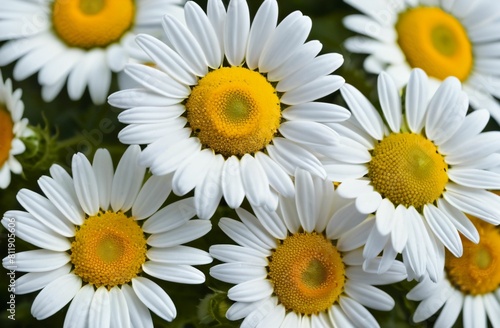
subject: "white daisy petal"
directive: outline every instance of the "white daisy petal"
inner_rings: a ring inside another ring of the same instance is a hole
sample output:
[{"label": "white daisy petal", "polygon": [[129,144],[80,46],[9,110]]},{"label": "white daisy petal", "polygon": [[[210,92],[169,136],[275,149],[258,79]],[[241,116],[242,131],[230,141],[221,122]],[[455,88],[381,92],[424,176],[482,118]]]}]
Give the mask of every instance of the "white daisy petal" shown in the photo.
[{"label": "white daisy petal", "polygon": [[446,302],[442,309],[441,313],[436,321],[436,325],[445,327],[452,326],[456,321],[461,311],[463,306],[463,302],[464,298],[459,291],[454,290],[452,294]]},{"label": "white daisy petal", "polygon": [[270,296],[273,292],[273,288],[271,282],[267,280],[257,279],[241,283],[229,289],[228,293],[228,297],[232,300],[240,302],[253,302]]},{"label": "white daisy petal", "polygon": [[316,122],[295,120],[293,121],[288,121],[281,124],[279,130],[282,135],[286,138],[306,146],[319,144],[327,146],[334,146],[339,144],[339,137],[335,131],[324,125]]},{"label": "white daisy petal", "polygon": [[500,215],[497,210],[500,205],[500,196],[499,196],[488,191],[468,188],[453,184],[448,184],[446,188],[448,190],[443,195],[444,199],[463,212],[473,215],[495,225],[500,224]]},{"label": "white daisy petal", "polygon": [[168,197],[172,188],[172,175],[165,175],[167,176],[151,177],[144,183],[137,196],[132,207],[132,216],[137,220],[145,219],[158,211],[158,210]]},{"label": "white daisy petal", "polygon": [[488,318],[494,328],[500,327],[500,317],[496,314],[500,313],[500,301],[491,293],[483,295],[483,302]]},{"label": "white daisy petal", "polygon": [[[54,270],[63,266],[70,261],[70,255],[64,252],[56,252],[43,249],[24,251],[16,254],[16,263],[15,261],[16,270],[22,272],[42,272]],[[3,266],[9,270],[12,266],[9,257],[5,257],[2,261]]]},{"label": "white daisy petal", "polygon": [[342,309],[349,318],[356,326],[361,327],[379,327],[379,325],[375,319],[369,311],[360,304],[354,300],[348,297],[341,297],[339,303]]},{"label": "white daisy petal", "polygon": [[98,213],[99,209],[99,194],[96,177],[89,161],[82,153],[78,153],[73,156],[72,163],[72,169],[75,189],[79,201],[83,210],[89,215],[94,215]]},{"label": "white daisy petal", "polygon": [[407,214],[408,210],[402,205],[398,205],[395,210],[393,219],[394,224],[391,236],[391,240],[393,248],[397,253],[401,253],[406,245],[408,238],[409,231],[408,226],[408,216]]},{"label": "white daisy petal", "polygon": [[378,81],[377,88],[381,106],[384,116],[387,121],[389,126],[393,132],[399,132],[401,127],[402,117],[401,100],[396,86],[391,78],[386,73],[382,72],[378,77]]},{"label": "white daisy petal", "polygon": [[224,233],[237,243],[242,246],[248,247],[256,250],[263,254],[270,255],[270,252],[267,246],[256,236],[242,223],[231,219],[226,218],[222,218],[219,222],[219,226]]},{"label": "white daisy petal", "polygon": [[255,157],[259,163],[266,173],[270,185],[277,191],[285,197],[293,197],[295,192],[293,183],[289,175],[274,161],[267,155],[261,152],[256,152]]},{"label": "white daisy petal", "polygon": [[479,169],[471,169],[465,168],[453,167],[448,170],[447,174],[452,181],[461,185],[474,188],[487,189],[500,189],[500,173],[493,172]]},{"label": "white daisy petal", "polygon": [[48,284],[37,296],[33,302],[31,310],[32,315],[38,320],[42,320],[52,315],[58,311],[68,303],[70,302],[80,289],[82,284],[81,278],[73,274],[67,274],[62,276]]},{"label": "white daisy petal", "polygon": [[196,214],[196,211],[194,205],[194,200],[191,196],[190,198],[185,198],[170,204],[152,215],[148,220],[143,223],[142,228],[146,233],[160,233],[180,227],[184,224]]},{"label": "white daisy petal", "polygon": [[452,252],[454,256],[458,257],[462,256],[463,249],[458,232],[448,218],[443,212],[433,205],[424,205],[423,213],[424,211],[424,216],[433,232],[434,232],[442,243]]},{"label": "white daisy petal", "polygon": [[272,33],[276,26],[278,17],[278,6],[276,0],[267,0],[260,6],[255,16],[251,26],[248,38],[248,45],[246,51],[246,63],[251,70],[257,69],[260,56],[266,44],[267,38]]},{"label": "white daisy petal", "polygon": [[474,296],[472,295],[465,296],[463,311],[463,321],[464,327],[471,328],[469,327],[486,328],[487,326],[487,322],[485,310],[483,303],[483,298],[479,295]]},{"label": "white daisy petal", "polygon": [[119,210],[126,211],[132,207],[141,187],[145,173],[145,168],[138,165],[138,161],[141,151],[139,146],[135,145],[136,146],[129,146],[123,155],[116,169],[111,189],[111,195],[110,202],[114,212]]},{"label": "white daisy petal", "polygon": [[216,210],[219,204],[223,194],[221,183],[221,179],[224,162],[223,158],[220,154],[215,156],[215,158],[204,179],[201,184],[198,184],[195,190],[195,205],[198,217],[202,219],[208,219],[212,217]]},{"label": "white daisy petal", "polygon": [[161,121],[166,121],[180,117],[185,111],[185,107],[180,104],[164,107],[136,107],[123,111],[118,114],[118,118],[120,122],[130,124],[134,123],[138,123],[149,124]]},{"label": "white daisy petal", "polygon": [[[262,207],[258,207],[252,206],[254,211],[259,220],[266,229],[274,238],[278,239],[282,239],[286,238],[287,233],[287,229],[284,223],[281,219],[276,212],[267,210]],[[276,245],[271,244],[273,248]]]},{"label": "white daisy petal", "polygon": [[350,116],[350,112],[346,109],[338,105],[328,103],[316,102],[310,102],[288,107],[282,112],[282,116],[289,121],[298,120],[313,121],[322,123],[337,122],[347,120]]},{"label": "white daisy petal", "polygon": [[189,265],[173,264],[169,264],[151,261],[147,261],[142,265],[142,269],[148,274],[152,276],[163,280],[168,281],[186,284],[200,284],[205,282],[205,277],[203,273],[199,270],[194,268]]},{"label": "white daisy petal", "polygon": [[240,206],[245,196],[245,190],[243,186],[240,164],[240,162],[237,157],[231,155],[224,163],[222,174],[222,190],[224,195],[224,199],[231,208],[236,208]]},{"label": "white daisy petal", "polygon": [[277,238],[285,238],[286,234],[286,229],[280,217],[273,211],[269,211],[263,208],[253,207],[256,217],[242,208],[237,208],[236,212],[242,223],[262,242],[269,248],[276,248]]},{"label": "white daisy petal", "polygon": [[64,326],[66,328],[72,327],[73,328],[83,328],[88,327],[90,306],[94,295],[94,287],[90,284],[86,284],[80,289],[73,299],[68,309],[67,313],[65,317]]},{"label": "white daisy petal", "polygon": [[250,29],[250,17],[247,3],[243,0],[231,0],[228,7],[226,20],[224,28],[224,42],[226,58],[231,66],[238,66],[243,62],[245,55],[247,46],[247,42]]},{"label": "white daisy petal", "polygon": [[244,262],[249,263],[253,265],[260,266],[266,266],[269,262],[264,258],[263,258],[261,253],[249,247],[245,247],[236,245],[212,245],[209,250],[210,254],[215,258],[221,261],[228,262]]},{"label": "white daisy petal", "polygon": [[108,209],[110,203],[112,184],[114,174],[114,170],[112,160],[109,151],[102,149],[98,149],[95,154],[92,165],[96,179],[97,183],[97,187],[99,191],[99,204],[100,208],[104,209]]},{"label": "white daisy petal", "polygon": [[111,320],[111,311],[110,296],[108,291],[106,287],[102,286],[96,289],[94,294],[90,305],[89,314],[89,325],[95,327],[106,327],[110,326]]},{"label": "white daisy petal", "polygon": [[224,27],[226,15],[225,7],[221,0],[207,0],[207,16],[213,27],[217,35],[219,42],[221,53],[220,63],[222,63],[224,56],[221,55],[224,54]]},{"label": "white daisy petal", "polygon": [[315,190],[314,183],[310,174],[303,170],[296,170],[295,178],[295,182],[297,190],[296,193],[296,199],[301,200],[296,202],[297,206],[297,211],[299,219],[301,226],[307,232],[312,232],[315,227],[315,223],[317,220],[318,213],[318,209],[316,205],[316,198],[317,196]]},{"label": "white daisy petal", "polygon": [[126,284],[121,287],[123,295],[124,296],[128,306],[130,319],[132,327],[138,327],[153,328],[153,323],[150,312],[143,302],[140,300],[134,291],[129,285]]},{"label": "white daisy petal", "polygon": [[302,85],[289,91],[285,92],[281,98],[281,102],[288,105],[297,105],[303,103],[310,102],[328,95],[340,89],[344,85],[345,81],[343,77],[335,75],[329,75],[325,76],[322,76],[308,83]]},{"label": "white daisy petal", "polygon": [[30,272],[18,278],[15,283],[15,293],[18,295],[30,293],[41,289],[48,285],[49,283],[70,272],[71,267],[70,263],[51,271],[39,272]]},{"label": "white daisy petal", "polygon": [[267,271],[265,267],[242,263],[225,263],[214,266],[210,270],[210,275],[215,278],[230,283],[235,284],[244,283],[242,282],[258,279],[265,279],[268,275]]},{"label": "white daisy petal", "polygon": [[414,207],[410,207],[406,214],[409,225],[409,229],[413,232],[408,234],[408,238],[405,249],[403,251],[403,257],[408,259],[407,263],[408,263],[417,276],[423,276],[426,268],[426,248],[421,246],[422,240],[426,239],[422,236],[426,234],[425,227],[423,226],[422,219],[421,215],[416,211]]},{"label": "white daisy petal", "polygon": [[269,182],[266,174],[264,170],[258,161],[252,156],[246,153],[241,159],[240,165],[241,175],[241,180],[247,197],[249,201],[252,205],[259,206],[263,206],[265,203],[269,193]]},{"label": "white daisy petal", "polygon": [[175,318],[177,314],[175,306],[171,299],[165,291],[152,281],[148,279],[141,277],[136,277],[132,279],[132,287],[135,293],[140,300],[152,311],[160,317],[165,320],[170,322]]},{"label": "white daisy petal", "polygon": [[[355,201],[347,204],[341,208],[337,210],[331,218],[326,228],[326,233],[328,238],[332,239],[336,239],[349,230],[357,226],[367,218],[367,215],[359,212],[356,209]],[[375,224],[375,222],[372,223]]]},{"label": "white daisy petal", "polygon": [[[194,155],[192,159],[185,165],[180,167],[174,174],[172,184],[173,191],[178,195],[183,196],[196,187],[197,184],[204,179],[209,168],[210,168],[215,157],[213,153],[210,149],[205,149]],[[224,174],[221,179],[224,181]]]},{"label": "white daisy petal", "polygon": [[130,328],[131,324],[129,317],[130,316],[127,305],[126,299],[121,290],[118,286],[114,286],[109,292],[110,304],[110,312],[112,320],[110,322],[110,328],[121,328],[119,327]]},{"label": "white daisy petal", "polygon": [[405,101],[406,113],[408,125],[411,131],[415,133],[420,133],[424,125],[425,116],[428,102],[429,101],[428,90],[428,76],[420,69],[415,69],[410,73]]},{"label": "white daisy petal", "polygon": [[360,195],[356,198],[356,208],[362,213],[368,214],[371,213],[375,212],[378,208],[382,200],[382,199],[381,195],[377,192],[373,191],[374,192],[370,192],[364,193]]},{"label": "white daisy petal", "polygon": [[345,285],[345,291],[347,295],[359,303],[365,306],[376,310],[383,311],[390,311],[394,307],[395,303],[393,299],[390,295],[375,287],[370,285],[357,282],[355,283],[348,280]]},{"label": "white daisy petal", "polygon": [[473,159],[481,158],[492,153],[500,151],[500,132],[496,131],[490,131],[488,132],[484,132],[476,136],[461,144],[460,151],[455,153],[456,152],[446,155],[446,162],[451,165],[459,164],[470,161]]},{"label": "white daisy petal", "polygon": [[337,247],[341,252],[349,251],[353,250],[365,244],[372,229],[374,225],[374,220],[365,220],[354,228],[346,232],[338,239]]},{"label": "white daisy petal", "polygon": [[213,259],[207,252],[191,247],[180,245],[167,248],[156,248],[154,247],[149,249],[146,254],[149,259],[156,262],[174,264],[191,264],[189,265],[206,264],[211,263]]},{"label": "white daisy petal", "polygon": [[157,156],[153,161],[152,165],[151,170],[154,175],[165,175],[170,173],[176,170],[182,164],[187,161],[195,154],[201,149],[201,144],[197,138],[187,138],[179,141],[168,148],[162,153],[162,156]]},{"label": "white daisy petal", "polygon": [[211,227],[211,223],[207,220],[191,220],[180,227],[170,230],[166,232],[154,234],[147,239],[147,243],[151,246],[156,247],[170,247],[179,245],[196,239],[204,235],[210,231]]}]

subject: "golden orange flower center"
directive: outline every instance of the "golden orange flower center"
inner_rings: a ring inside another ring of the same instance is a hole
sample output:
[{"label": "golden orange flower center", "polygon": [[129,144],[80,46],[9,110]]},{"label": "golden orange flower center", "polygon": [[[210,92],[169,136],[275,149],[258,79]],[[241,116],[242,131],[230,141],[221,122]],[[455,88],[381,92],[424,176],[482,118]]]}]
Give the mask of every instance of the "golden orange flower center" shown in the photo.
[{"label": "golden orange flower center", "polygon": [[449,76],[455,76],[464,82],[470,75],[473,65],[473,55],[471,42],[464,27],[457,18],[437,7],[417,7],[408,10],[400,15],[396,27],[398,35],[398,42],[410,66],[422,68],[430,76],[443,80]]},{"label": "golden orange flower center", "polygon": [[98,47],[105,47],[119,40],[132,26],[135,14],[135,6],[133,0],[55,0],[53,5],[52,20],[55,31],[60,38],[69,46],[87,49]]},{"label": "golden orange flower center", "polygon": [[376,191],[396,205],[402,204],[407,207],[411,206],[420,209],[423,205],[433,203],[441,196],[448,181],[447,171],[448,167],[443,157],[432,142],[420,134],[406,133],[392,133],[377,144],[372,152],[372,159],[369,164],[369,171],[368,175]]},{"label": "golden orange flower center", "polygon": [[345,266],[342,260],[342,256],[335,246],[321,234],[314,233],[297,233],[286,238],[276,249],[269,259],[269,278],[274,286],[274,292],[280,301],[287,310],[306,315],[314,314],[329,309],[339,298],[345,284]]},{"label": "golden orange flower center", "polygon": [[131,218],[120,212],[108,211],[88,218],[77,231],[71,247],[71,260],[74,266],[74,272],[85,281],[98,287],[103,286],[110,288],[117,285],[126,284],[140,273],[142,264],[146,261],[146,240],[140,226]]},{"label": "golden orange flower center", "polygon": [[187,118],[195,136],[199,138],[203,145],[227,157],[234,155],[238,156],[259,151],[271,142],[280,124],[281,116],[280,101],[274,88],[260,73],[241,67],[223,67],[210,72],[204,77],[199,82],[193,89],[186,103]]},{"label": "golden orange flower center", "polygon": [[2,167],[9,157],[11,148],[12,141],[14,138],[13,128],[14,124],[10,112],[0,103],[0,167]]}]

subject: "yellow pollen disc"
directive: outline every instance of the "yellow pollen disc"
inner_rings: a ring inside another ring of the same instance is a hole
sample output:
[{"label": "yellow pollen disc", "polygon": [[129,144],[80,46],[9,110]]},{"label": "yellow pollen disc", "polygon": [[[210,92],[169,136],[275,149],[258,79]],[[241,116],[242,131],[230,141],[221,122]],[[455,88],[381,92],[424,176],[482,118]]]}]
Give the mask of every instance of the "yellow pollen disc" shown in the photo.
[{"label": "yellow pollen disc", "polygon": [[8,160],[11,148],[11,144],[14,137],[13,128],[13,122],[9,111],[5,107],[0,104],[0,167],[2,167],[4,163]]},{"label": "yellow pollen disc", "polygon": [[288,237],[279,245],[269,259],[269,277],[274,286],[274,291],[279,300],[287,310],[306,315],[314,314],[325,310],[332,306],[338,299],[343,290],[345,283],[345,268],[341,255],[334,245],[322,235],[314,233],[298,233]]},{"label": "yellow pollen disc", "polygon": [[53,7],[52,20],[55,31],[64,42],[69,46],[87,49],[98,47],[105,47],[119,40],[123,35],[132,26],[135,13],[135,6],[133,0],[55,0]]},{"label": "yellow pollen disc", "polygon": [[464,252],[461,258],[456,258],[447,250],[445,266],[447,272],[448,278],[453,285],[464,293],[473,295],[486,294],[497,290],[500,286],[500,229],[492,225],[474,218],[473,221],[478,229],[480,240],[478,244],[473,243],[461,235]]},{"label": "yellow pollen disc", "polygon": [[71,260],[74,266],[74,272],[85,281],[96,286],[106,286],[107,288],[128,283],[132,278],[136,277],[141,270],[142,265],[146,259],[146,240],[142,230],[136,222],[121,212],[114,212],[108,211],[88,218],[75,234],[75,239],[71,247]]},{"label": "yellow pollen disc", "polygon": [[392,133],[377,144],[372,152],[372,159],[369,165],[369,171],[368,175],[376,191],[396,205],[402,204],[407,207],[411,205],[418,209],[426,204],[433,203],[441,196],[448,181],[447,166],[443,157],[432,142],[421,135],[410,133]]},{"label": "yellow pollen disc", "polygon": [[203,145],[227,157],[234,155],[238,156],[259,151],[269,144],[280,125],[281,113],[280,101],[273,86],[260,73],[241,67],[223,67],[210,72],[199,81],[198,85],[194,87],[191,94],[186,103],[187,118],[195,136],[199,138]]},{"label": "yellow pollen disc", "polygon": [[418,7],[409,10],[401,14],[396,25],[399,45],[405,55],[408,62],[412,67],[418,67],[424,70],[430,76],[443,80],[449,76],[455,76],[463,82],[467,79],[472,69],[473,63],[473,59],[472,46],[466,31],[460,22],[453,16],[439,8],[433,7]]}]

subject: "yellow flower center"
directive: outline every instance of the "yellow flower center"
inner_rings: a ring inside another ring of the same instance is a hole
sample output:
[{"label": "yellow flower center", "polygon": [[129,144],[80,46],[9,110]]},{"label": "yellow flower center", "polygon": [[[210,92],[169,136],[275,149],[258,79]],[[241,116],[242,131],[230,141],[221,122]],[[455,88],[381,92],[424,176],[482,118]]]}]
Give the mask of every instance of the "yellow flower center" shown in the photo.
[{"label": "yellow flower center", "polygon": [[345,268],[341,255],[334,245],[322,235],[314,233],[297,233],[286,238],[277,248],[269,259],[269,277],[274,286],[274,291],[279,300],[287,310],[306,315],[314,314],[328,309],[337,301],[345,286]]},{"label": "yellow flower center", "polygon": [[480,242],[476,245],[461,235],[464,252],[461,258],[457,258],[447,251],[445,266],[449,281],[464,293],[473,295],[486,294],[497,290],[500,286],[500,229],[490,224],[475,219],[474,221],[480,236]]},{"label": "yellow flower center", "polygon": [[441,196],[448,181],[447,166],[443,157],[432,142],[421,135],[410,133],[392,133],[377,144],[372,152],[372,159],[369,165],[369,171],[368,175],[376,191],[396,205],[402,204],[407,207],[411,205],[418,209],[426,204],[433,203]]},{"label": "yellow flower center", "polygon": [[55,31],[66,44],[72,47],[77,47],[87,49],[98,47],[104,47],[119,40],[132,25],[135,14],[135,6],[133,0],[55,0],[53,6],[52,20]]},{"label": "yellow flower center", "polygon": [[398,35],[398,42],[410,66],[422,68],[430,76],[443,80],[449,76],[455,76],[463,82],[467,79],[472,69],[473,61],[472,46],[466,31],[460,22],[453,16],[439,8],[433,7],[418,7],[409,10],[401,14],[397,23],[396,28]]},{"label": "yellow flower center", "polygon": [[280,101],[273,86],[260,73],[241,67],[223,67],[210,72],[199,81],[198,85],[194,87],[191,94],[186,103],[187,118],[195,136],[197,136],[205,147],[210,148],[226,157],[234,155],[241,156],[259,151],[269,144],[280,125],[281,113]]},{"label": "yellow flower center", "polygon": [[74,266],[74,272],[85,281],[98,287],[102,286],[111,287],[128,283],[132,278],[136,277],[141,270],[141,265],[146,261],[146,240],[142,230],[136,222],[121,212],[114,212],[108,211],[88,218],[75,234],[75,239],[71,247],[71,260]]},{"label": "yellow flower center", "polygon": [[11,144],[14,137],[13,128],[13,122],[10,113],[4,106],[0,104],[0,167],[2,167],[9,157],[11,148]]}]

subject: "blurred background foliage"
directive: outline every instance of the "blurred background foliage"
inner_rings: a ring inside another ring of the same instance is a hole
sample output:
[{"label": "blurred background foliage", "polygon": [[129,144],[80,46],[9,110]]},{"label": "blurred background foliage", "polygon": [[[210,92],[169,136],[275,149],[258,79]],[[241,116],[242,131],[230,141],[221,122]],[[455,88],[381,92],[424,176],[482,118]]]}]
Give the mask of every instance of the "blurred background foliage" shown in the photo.
[{"label": "blurred background foliage", "polygon": [[[13,81],[14,89],[22,88],[25,107],[24,115],[37,130],[46,137],[29,144],[27,152],[20,158],[23,164],[24,172],[22,176],[13,175],[11,185],[5,190],[0,190],[0,213],[14,209],[21,209],[15,198],[18,191],[23,188],[41,192],[37,184],[38,178],[42,175],[47,175],[49,166],[55,162],[69,169],[72,155],[77,152],[82,152],[91,157],[98,148],[106,148],[111,152],[115,166],[126,147],[118,142],[117,134],[125,126],[116,120],[119,110],[106,104],[99,106],[92,104],[87,91],[80,101],[71,101],[64,88],[60,95],[52,102],[46,103],[41,99],[40,88],[37,82],[37,76],[34,75],[23,81]],[[323,45],[322,53],[337,52],[344,56],[344,65],[334,73],[342,76],[366,95],[374,104],[378,104],[376,88],[376,76],[365,73],[362,69],[363,56],[348,53],[341,43],[353,33],[344,29],[341,18],[356,11],[339,0],[278,0],[280,20],[290,13],[297,10],[311,17],[313,24],[309,40],[318,39]],[[216,280],[207,275],[210,265],[198,266],[205,273],[207,280],[206,285],[181,285],[153,279],[164,288],[172,298],[178,310],[178,317],[171,323],[167,323],[152,313],[155,327],[238,327],[238,323],[228,321],[223,315],[231,303],[225,296],[225,292],[232,286]],[[7,318],[6,303],[9,298],[7,288],[9,281],[6,270],[2,268],[0,280],[2,312],[0,316],[0,327],[62,327],[68,306],[46,320],[38,321],[31,316],[30,307],[38,292],[16,296],[16,321]],[[405,295],[416,283],[405,281],[399,284],[381,287],[395,299],[395,309],[390,312],[372,311],[382,327],[431,327],[435,317],[431,317],[428,321],[417,325],[411,321],[411,314],[416,307],[416,303],[405,299]],[[233,243],[218,229],[217,222],[222,217],[238,218],[234,211],[222,204],[212,219],[213,229],[205,237],[189,244],[205,250],[211,245],[221,243]],[[2,258],[7,255],[7,231],[2,227],[0,231],[0,246]],[[16,252],[35,249],[35,247],[17,238],[16,243]],[[337,92],[322,100],[345,105]],[[248,0],[252,17],[262,2],[261,0]],[[4,79],[12,77],[13,64],[1,68]],[[117,79],[114,75],[110,93],[118,90]],[[196,0],[202,7],[206,9],[206,0]],[[170,195],[167,204],[178,198],[174,195]],[[498,129],[497,125],[491,123],[488,129]],[[461,327],[460,317],[456,326]],[[226,5],[230,1],[224,0]]]}]

